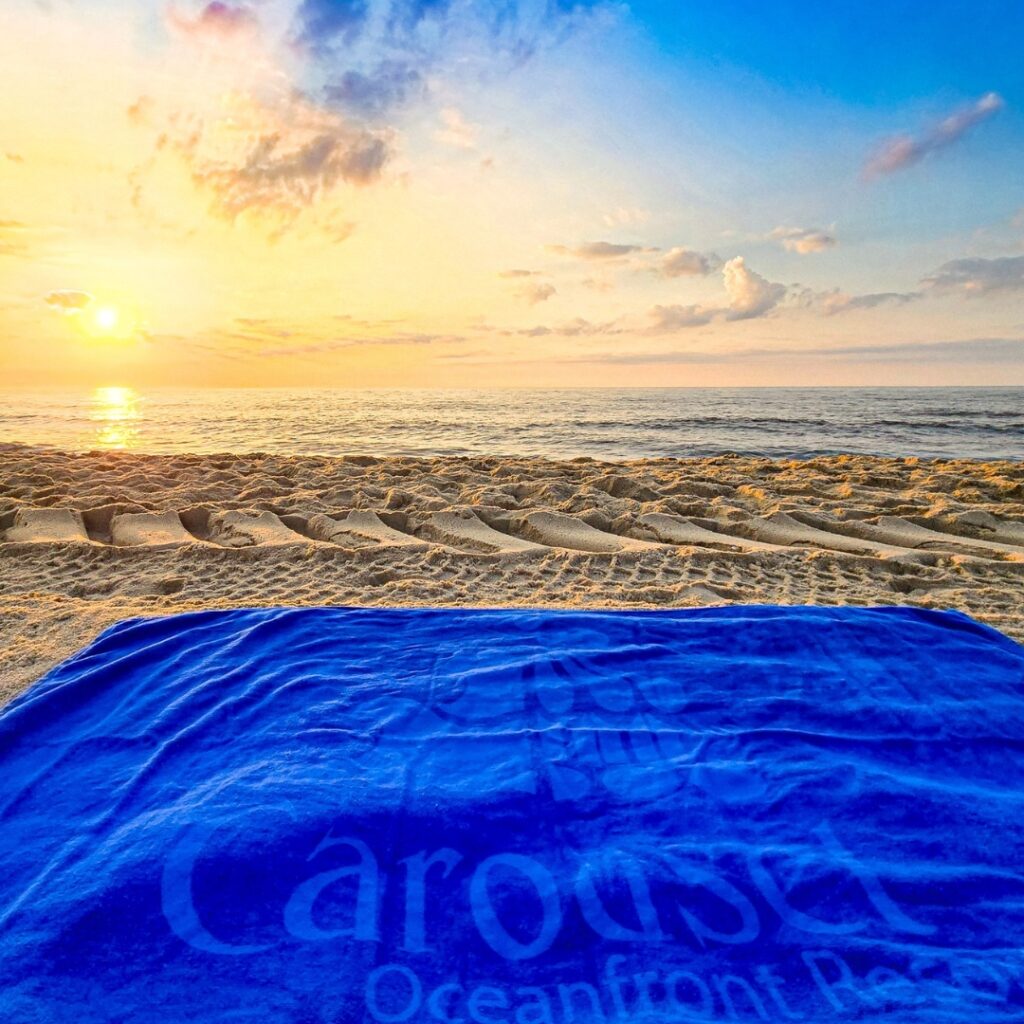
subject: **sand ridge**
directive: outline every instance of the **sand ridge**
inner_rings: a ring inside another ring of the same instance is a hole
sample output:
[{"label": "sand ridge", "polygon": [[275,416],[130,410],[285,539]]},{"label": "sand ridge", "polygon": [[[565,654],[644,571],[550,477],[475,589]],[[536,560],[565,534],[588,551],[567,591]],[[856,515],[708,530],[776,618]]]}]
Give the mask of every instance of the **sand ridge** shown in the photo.
[{"label": "sand ridge", "polygon": [[1024,638],[1024,467],[1015,462],[933,461],[845,456],[786,462],[733,456],[687,460],[657,459],[618,463],[499,458],[422,458],[146,455],[130,453],[69,454],[17,445],[0,446],[0,696],[9,696],[118,618],[202,608],[282,604],[516,604],[586,606],[672,606],[728,602],[910,604],[959,608],[1015,636]]}]

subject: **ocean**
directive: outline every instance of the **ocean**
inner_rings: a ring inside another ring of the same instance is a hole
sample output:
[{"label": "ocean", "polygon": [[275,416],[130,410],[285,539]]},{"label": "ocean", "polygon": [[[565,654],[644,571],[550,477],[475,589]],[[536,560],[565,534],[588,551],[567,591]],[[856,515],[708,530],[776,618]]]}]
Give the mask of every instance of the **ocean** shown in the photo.
[{"label": "ocean", "polygon": [[843,453],[938,458],[1024,459],[1024,388],[710,388],[519,390],[135,389],[119,387],[79,392],[0,391],[0,440],[75,451],[124,450],[148,452],[417,455],[503,455],[620,460],[649,457],[692,457],[730,454],[801,458]]}]

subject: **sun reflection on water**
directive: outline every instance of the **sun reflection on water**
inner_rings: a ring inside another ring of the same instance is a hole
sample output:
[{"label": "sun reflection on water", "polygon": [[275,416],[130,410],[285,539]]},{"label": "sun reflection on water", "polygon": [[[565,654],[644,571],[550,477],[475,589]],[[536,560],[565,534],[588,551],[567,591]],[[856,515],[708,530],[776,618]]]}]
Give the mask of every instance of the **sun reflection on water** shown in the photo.
[{"label": "sun reflection on water", "polygon": [[131,387],[110,386],[96,388],[91,397],[90,420],[96,424],[95,438],[101,449],[122,450],[133,447],[139,435],[142,417],[140,395]]}]

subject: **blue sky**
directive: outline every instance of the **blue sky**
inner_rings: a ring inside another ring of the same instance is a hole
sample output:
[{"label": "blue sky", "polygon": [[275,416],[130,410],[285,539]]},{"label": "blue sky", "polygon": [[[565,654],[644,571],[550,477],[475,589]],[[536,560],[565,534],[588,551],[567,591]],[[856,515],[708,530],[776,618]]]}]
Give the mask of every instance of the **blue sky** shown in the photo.
[{"label": "blue sky", "polygon": [[[618,2],[554,0],[147,0],[138,4],[10,1],[9,30],[0,42],[0,86],[10,98],[0,124],[0,369],[14,382],[187,383],[489,384],[823,383],[820,354],[833,349],[824,383],[1024,383],[1024,4],[1012,3]],[[50,347],[54,358],[40,361],[17,341],[28,333]]]},{"label": "blue sky", "polygon": [[690,4],[659,0],[639,0],[630,5],[634,16],[648,27],[651,36],[666,54],[711,71],[720,70],[756,75],[786,91],[808,98],[818,94],[870,110],[888,110],[906,103],[929,102],[940,96],[970,96],[988,91],[997,85],[1011,103],[1020,100],[1024,74],[1021,69],[1020,41],[1024,26],[1024,7],[1012,1],[967,3],[948,0],[893,0],[883,3],[850,2],[810,3],[800,0],[725,0],[712,4]]}]

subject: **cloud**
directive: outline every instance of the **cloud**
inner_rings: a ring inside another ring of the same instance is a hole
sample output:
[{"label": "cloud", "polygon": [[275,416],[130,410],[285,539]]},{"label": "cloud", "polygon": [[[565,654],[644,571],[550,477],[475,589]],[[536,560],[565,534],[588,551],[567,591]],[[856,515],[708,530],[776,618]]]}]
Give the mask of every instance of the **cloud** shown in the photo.
[{"label": "cloud", "polygon": [[300,43],[320,51],[341,49],[372,36],[372,43],[393,50],[417,50],[426,56],[441,45],[456,46],[459,38],[472,43],[475,49],[487,48],[479,57],[493,61],[496,56],[507,56],[519,63],[546,46],[556,44],[605,6],[603,2],[592,0],[504,0],[500,3],[466,3],[461,0],[392,0],[384,5],[362,0],[303,0],[298,6],[295,31]]},{"label": "cloud", "polygon": [[232,164],[213,161],[200,165],[194,172],[194,179],[215,193],[218,210],[231,219],[250,209],[272,209],[295,211],[311,204],[342,181],[363,186],[376,180],[389,156],[388,144],[383,138],[342,128],[326,131],[296,145],[291,145],[278,133],[265,135],[254,141],[240,163]]},{"label": "cloud", "polygon": [[440,112],[441,127],[433,134],[436,140],[455,148],[470,150],[476,148],[477,126],[469,123],[458,109],[451,107],[445,107]]},{"label": "cloud", "polygon": [[769,234],[769,238],[780,242],[784,249],[803,255],[820,252],[838,245],[838,241],[833,232],[814,228],[804,228],[779,226]]},{"label": "cloud", "polygon": [[[327,80],[325,95],[351,112],[382,117],[390,106],[405,102],[414,91],[426,94],[426,85],[456,76],[471,79],[512,70],[530,60],[537,53],[555,46],[605,11],[604,0],[503,0],[499,3],[458,0],[304,0],[297,5],[292,38],[316,58]],[[380,71],[382,55],[390,64],[390,70]]]},{"label": "cloud", "polygon": [[664,333],[686,328],[706,325],[723,311],[696,305],[655,305],[649,314],[653,321],[649,333]]},{"label": "cloud", "polygon": [[808,351],[808,355],[826,357],[869,356],[894,361],[912,361],[925,357],[930,361],[971,362],[1018,362],[1024,360],[1024,338],[983,338],[979,339],[926,342],[914,342],[861,346],[845,346],[828,349],[824,347]]},{"label": "cloud", "polygon": [[903,305],[923,297],[921,292],[886,292],[852,295],[836,291],[814,295],[812,298],[826,316],[830,316],[854,310]]},{"label": "cloud", "polygon": [[179,34],[199,43],[217,43],[241,37],[252,37],[259,32],[259,23],[254,11],[243,5],[233,5],[215,0],[206,5],[197,17],[189,18],[172,5],[167,10],[167,24]]},{"label": "cloud", "polygon": [[498,330],[494,332],[506,336],[513,336],[533,338],[553,336],[568,337],[576,337],[602,335],[618,335],[627,332],[617,321],[593,322],[581,317],[577,317],[569,321],[553,326],[539,325],[529,328]]},{"label": "cloud", "polygon": [[729,307],[725,317],[730,320],[738,320],[756,318],[772,310],[785,297],[787,290],[786,286],[778,283],[771,282],[747,267],[743,257],[735,257],[725,263],[722,269],[724,284],[729,297]]},{"label": "cloud", "polygon": [[49,292],[44,298],[45,303],[53,310],[63,315],[78,315],[92,303],[94,297],[86,292],[77,290],[63,289]]},{"label": "cloud", "polygon": [[11,256],[24,256],[29,252],[29,248],[27,235],[29,231],[28,225],[16,220],[0,220],[0,255]]},{"label": "cloud", "polygon": [[251,355],[262,358],[312,356],[359,347],[419,346],[427,346],[444,343],[453,344],[465,343],[465,336],[454,334],[419,332],[411,332],[382,337],[370,336],[332,339],[295,345],[252,350]]},{"label": "cloud", "polygon": [[556,288],[552,285],[548,283],[527,283],[516,291],[516,295],[531,305],[536,305],[546,301],[556,294]]},{"label": "cloud", "polygon": [[962,258],[947,262],[922,280],[920,289],[913,291],[893,291],[853,295],[836,290],[821,292],[804,291],[800,297],[799,305],[819,310],[828,317],[852,311],[890,306],[895,307],[918,301],[936,293],[956,293],[970,297],[979,297],[992,294],[1024,290],[1024,256],[993,258]]},{"label": "cloud", "polygon": [[525,269],[512,269],[499,272],[498,276],[505,279],[516,279],[540,276],[539,272]]},{"label": "cloud", "polygon": [[992,258],[964,258],[947,262],[922,282],[925,286],[938,291],[958,291],[970,296],[979,296],[992,293],[1024,290],[1024,256]]},{"label": "cloud", "polygon": [[[333,198],[342,186],[362,187],[377,182],[394,153],[395,131],[339,109],[325,94],[315,95],[295,83],[295,52],[281,48],[279,33],[270,30],[287,13],[270,4],[247,4],[209,3],[193,18],[172,8],[168,16],[179,36],[233,39],[245,35],[245,46],[201,65],[205,76],[192,87],[185,83],[171,93],[140,96],[126,108],[130,124],[155,135],[153,156],[132,170],[132,202],[141,210],[158,207],[159,195],[147,204],[147,182],[158,176],[161,154],[172,154],[183,159],[195,185],[211,197],[211,212],[233,222],[240,217],[263,220],[271,240],[277,240],[307,210]],[[415,77],[393,63],[381,63],[379,56],[374,66],[377,79],[335,77],[333,85],[353,107],[366,114],[384,102],[378,93],[410,87]],[[316,225],[337,241],[346,238],[354,226],[338,203],[331,203],[317,213]],[[323,81],[323,70],[308,65],[303,81]],[[266,20],[266,33],[254,33],[256,9]]]},{"label": "cloud", "polygon": [[631,226],[645,223],[650,217],[650,212],[644,209],[620,207],[603,215],[602,220],[607,227]]},{"label": "cloud", "polygon": [[[284,96],[236,94],[226,109],[217,108],[213,115],[166,113],[156,149],[176,152],[188,165],[196,185],[212,194],[214,213],[232,221],[244,214],[265,215],[273,225],[275,238],[305,209],[319,203],[341,185],[366,186],[378,180],[392,153],[390,132],[361,125],[332,110],[317,105],[301,94],[290,90]],[[139,108],[151,128],[160,124],[160,113],[144,104]],[[351,232],[353,225],[345,218],[330,228],[340,238]]]},{"label": "cloud", "polygon": [[715,254],[706,254],[680,247],[676,247],[669,250],[659,262],[656,271],[664,277],[673,278],[688,276],[705,276],[722,266],[721,261]]},{"label": "cloud", "polygon": [[973,129],[999,112],[1005,105],[1003,98],[995,92],[989,92],[969,106],[953,113],[919,136],[901,135],[887,141],[867,162],[864,169],[864,176],[870,178],[893,173],[916,164],[925,158],[954,144]]},{"label": "cloud", "polygon": [[550,245],[546,247],[548,251],[558,255],[571,256],[584,261],[596,261],[620,259],[631,254],[644,251],[651,251],[637,245],[612,243],[605,241],[585,242],[574,248],[561,245]]},{"label": "cloud", "polygon": [[986,338],[980,339],[927,342],[913,342],[857,346],[821,346],[814,348],[752,348],[719,352],[702,350],[617,353],[605,356],[588,356],[574,361],[623,365],[673,365],[739,363],[747,360],[830,359],[848,362],[912,362],[949,363],[1018,363],[1024,360],[1024,338]]},{"label": "cloud", "polygon": [[362,31],[369,12],[368,0],[303,0],[297,11],[298,22],[297,33],[300,41],[315,49],[322,49],[335,41],[350,45]]},{"label": "cloud", "polygon": [[786,297],[788,290],[785,285],[769,281],[747,267],[743,257],[734,257],[721,266],[724,286],[728,297],[728,304],[724,306],[684,305],[656,305],[647,313],[652,322],[645,332],[651,334],[666,333],[681,329],[702,326],[719,319],[735,321],[760,317],[771,311]]},{"label": "cloud", "polygon": [[575,363],[602,364],[624,366],[717,364],[732,361],[732,355],[699,350],[676,351],[664,352],[629,352],[623,353],[586,355],[570,360]]},{"label": "cloud", "polygon": [[330,104],[344,107],[356,115],[369,119],[380,118],[393,108],[402,105],[415,96],[422,96],[426,90],[426,84],[421,73],[404,61],[385,60],[370,71],[348,70],[326,85],[323,95]]},{"label": "cloud", "polygon": [[949,261],[921,280],[921,288],[910,291],[889,291],[854,295],[836,289],[820,292],[804,289],[794,294],[795,304],[831,316],[857,310],[900,306],[921,300],[934,293],[956,293],[976,297],[994,293],[1024,290],[1024,256],[992,258],[963,258]]}]

